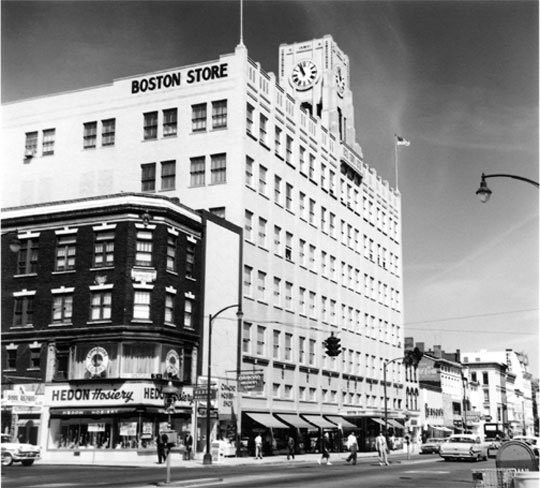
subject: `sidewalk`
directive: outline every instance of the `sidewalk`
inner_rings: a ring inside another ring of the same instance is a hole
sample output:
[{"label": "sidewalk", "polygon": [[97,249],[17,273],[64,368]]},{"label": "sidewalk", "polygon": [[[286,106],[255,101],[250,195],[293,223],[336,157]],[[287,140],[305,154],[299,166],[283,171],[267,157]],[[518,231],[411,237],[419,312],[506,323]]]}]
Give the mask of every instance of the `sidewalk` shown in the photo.
[{"label": "sidewalk", "polygon": [[[320,453],[297,454],[294,460],[287,460],[286,455],[268,456],[258,460],[253,457],[221,457],[219,461],[213,462],[213,466],[223,467],[228,466],[255,465],[265,464],[266,465],[274,464],[309,463],[315,464],[321,457]],[[167,464],[157,464],[157,455],[140,456],[136,461],[124,461],[120,460],[87,462],[72,456],[66,458],[61,460],[42,460],[38,461],[39,464],[48,465],[74,465],[119,466],[146,467],[154,467],[160,469],[164,469]],[[172,453],[171,462],[170,464],[172,468],[198,468],[204,466],[202,460],[202,454],[198,454],[196,459],[188,461],[182,459],[178,453]],[[390,462],[398,462],[402,463],[411,462],[422,458],[416,454],[410,456],[410,460],[408,462],[406,454],[401,451],[396,451],[389,456]],[[333,464],[344,464],[349,452],[342,452],[340,453],[331,453],[329,461]],[[377,463],[377,452],[358,452],[358,461],[371,459]]]}]

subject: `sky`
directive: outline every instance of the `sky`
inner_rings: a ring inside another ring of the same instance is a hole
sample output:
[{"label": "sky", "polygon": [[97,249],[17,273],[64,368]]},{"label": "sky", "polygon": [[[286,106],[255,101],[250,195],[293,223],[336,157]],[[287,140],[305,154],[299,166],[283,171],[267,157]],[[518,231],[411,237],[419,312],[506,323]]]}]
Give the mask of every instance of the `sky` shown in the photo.
[{"label": "sky", "polygon": [[[539,181],[538,44],[538,1],[366,1],[290,0],[286,1],[244,0],[244,41],[250,56],[267,71],[277,73],[279,44],[315,39],[329,33],[350,59],[357,136],[367,164],[375,168],[378,174],[395,187],[394,133],[409,139],[411,146],[398,148],[398,161],[403,220],[402,230],[405,334],[425,343],[428,348],[439,343],[445,351],[503,350],[507,348],[528,353],[533,374],[538,375],[539,228],[538,221],[539,192],[532,184],[508,178],[493,178],[486,180],[493,193],[488,203],[482,204],[475,195],[482,174],[511,174]],[[2,102],[105,84],[117,78],[217,59],[220,54],[232,53],[239,41],[239,1],[158,1],[40,1],[4,0],[1,5],[1,34]]]}]

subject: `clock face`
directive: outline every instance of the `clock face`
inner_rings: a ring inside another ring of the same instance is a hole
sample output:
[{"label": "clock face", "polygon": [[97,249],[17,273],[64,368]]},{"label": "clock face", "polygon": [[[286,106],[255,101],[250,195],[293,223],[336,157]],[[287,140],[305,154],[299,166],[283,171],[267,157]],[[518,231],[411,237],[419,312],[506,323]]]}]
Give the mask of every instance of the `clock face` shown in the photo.
[{"label": "clock face", "polygon": [[318,71],[317,67],[313,61],[309,60],[305,60],[297,63],[295,67],[293,68],[290,79],[291,85],[298,90],[307,90],[313,86],[318,77]]},{"label": "clock face", "polygon": [[339,95],[343,95],[345,88],[346,82],[343,70],[339,65],[336,69],[335,74],[336,84],[337,90]]}]

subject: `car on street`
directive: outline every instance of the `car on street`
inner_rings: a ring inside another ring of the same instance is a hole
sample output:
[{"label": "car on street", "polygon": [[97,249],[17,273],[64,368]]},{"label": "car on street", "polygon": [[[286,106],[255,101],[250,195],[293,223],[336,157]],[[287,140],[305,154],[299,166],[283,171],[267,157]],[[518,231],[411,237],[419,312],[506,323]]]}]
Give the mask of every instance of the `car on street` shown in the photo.
[{"label": "car on street", "polygon": [[14,442],[8,434],[1,434],[1,462],[2,466],[10,466],[15,462],[19,462],[24,466],[31,466],[34,462],[36,460],[40,459],[41,455],[40,447],[38,446],[26,443],[21,443],[16,440]]},{"label": "car on street", "polygon": [[447,438],[428,438],[420,447],[420,454],[438,453],[442,443],[446,442]]},{"label": "car on street", "polygon": [[482,440],[481,436],[470,434],[454,434],[449,437],[445,443],[441,444],[439,451],[439,455],[446,461],[455,460],[487,460],[488,456],[488,443]]}]

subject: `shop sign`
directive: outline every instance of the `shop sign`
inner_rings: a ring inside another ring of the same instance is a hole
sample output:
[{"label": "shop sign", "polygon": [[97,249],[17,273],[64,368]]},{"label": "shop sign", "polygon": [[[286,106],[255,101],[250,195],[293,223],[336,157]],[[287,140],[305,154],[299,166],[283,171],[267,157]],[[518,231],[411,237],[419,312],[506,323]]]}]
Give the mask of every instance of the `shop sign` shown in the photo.
[{"label": "shop sign", "polygon": [[[193,390],[193,399],[197,401],[206,401],[207,397],[207,387],[206,385],[204,386],[195,386]],[[210,392],[210,399],[215,401],[216,397],[216,389],[211,387]]]},{"label": "shop sign", "polygon": [[[140,382],[142,383],[102,384],[74,386],[66,384],[45,386],[44,404],[51,407],[78,407],[91,406],[103,407],[123,405],[135,405],[140,403],[150,405],[163,406],[162,386],[157,387],[154,383]],[[191,386],[183,387],[177,398],[176,407],[189,406],[193,403],[193,390]]]},{"label": "shop sign", "polygon": [[120,422],[120,426],[119,433],[120,436],[136,436],[137,434],[137,422]]},{"label": "shop sign", "polygon": [[[207,411],[208,410],[204,407],[199,407],[197,410],[197,415],[200,417],[206,417]],[[215,409],[211,409],[210,412],[210,418],[213,419],[218,419],[218,411]]]},{"label": "shop sign", "polygon": [[429,407],[427,403],[425,405],[425,414],[426,418],[429,417],[442,417],[444,416],[444,412],[443,408],[433,408]]},{"label": "shop sign", "polygon": [[164,88],[179,87],[183,85],[190,85],[199,83],[205,81],[209,81],[228,77],[228,63],[217,63],[209,65],[195,67],[183,70],[160,74],[136,79],[131,81],[131,93],[134,94],[150,91],[160,90]]},{"label": "shop sign", "polygon": [[227,382],[222,382],[219,386],[218,411],[222,413],[230,413],[232,408],[234,407],[234,402],[236,398],[236,385],[225,383]]},{"label": "shop sign", "polygon": [[480,412],[474,411],[467,411],[466,414],[467,422],[478,423],[480,420],[480,416],[481,416]]},{"label": "shop sign", "polygon": [[153,269],[151,270],[141,269],[137,269],[133,268],[131,271],[131,276],[133,281],[141,283],[153,283],[156,279],[157,275],[157,271]]},{"label": "shop sign", "polygon": [[19,391],[15,390],[5,390],[2,396],[3,404],[6,405],[25,404],[25,405],[42,403],[38,401],[38,396],[33,392],[27,392],[23,390]]},{"label": "shop sign", "polygon": [[89,423],[88,426],[88,432],[105,432],[105,423]]},{"label": "shop sign", "polygon": [[263,391],[263,373],[241,373],[238,377],[239,392],[248,392]]}]

